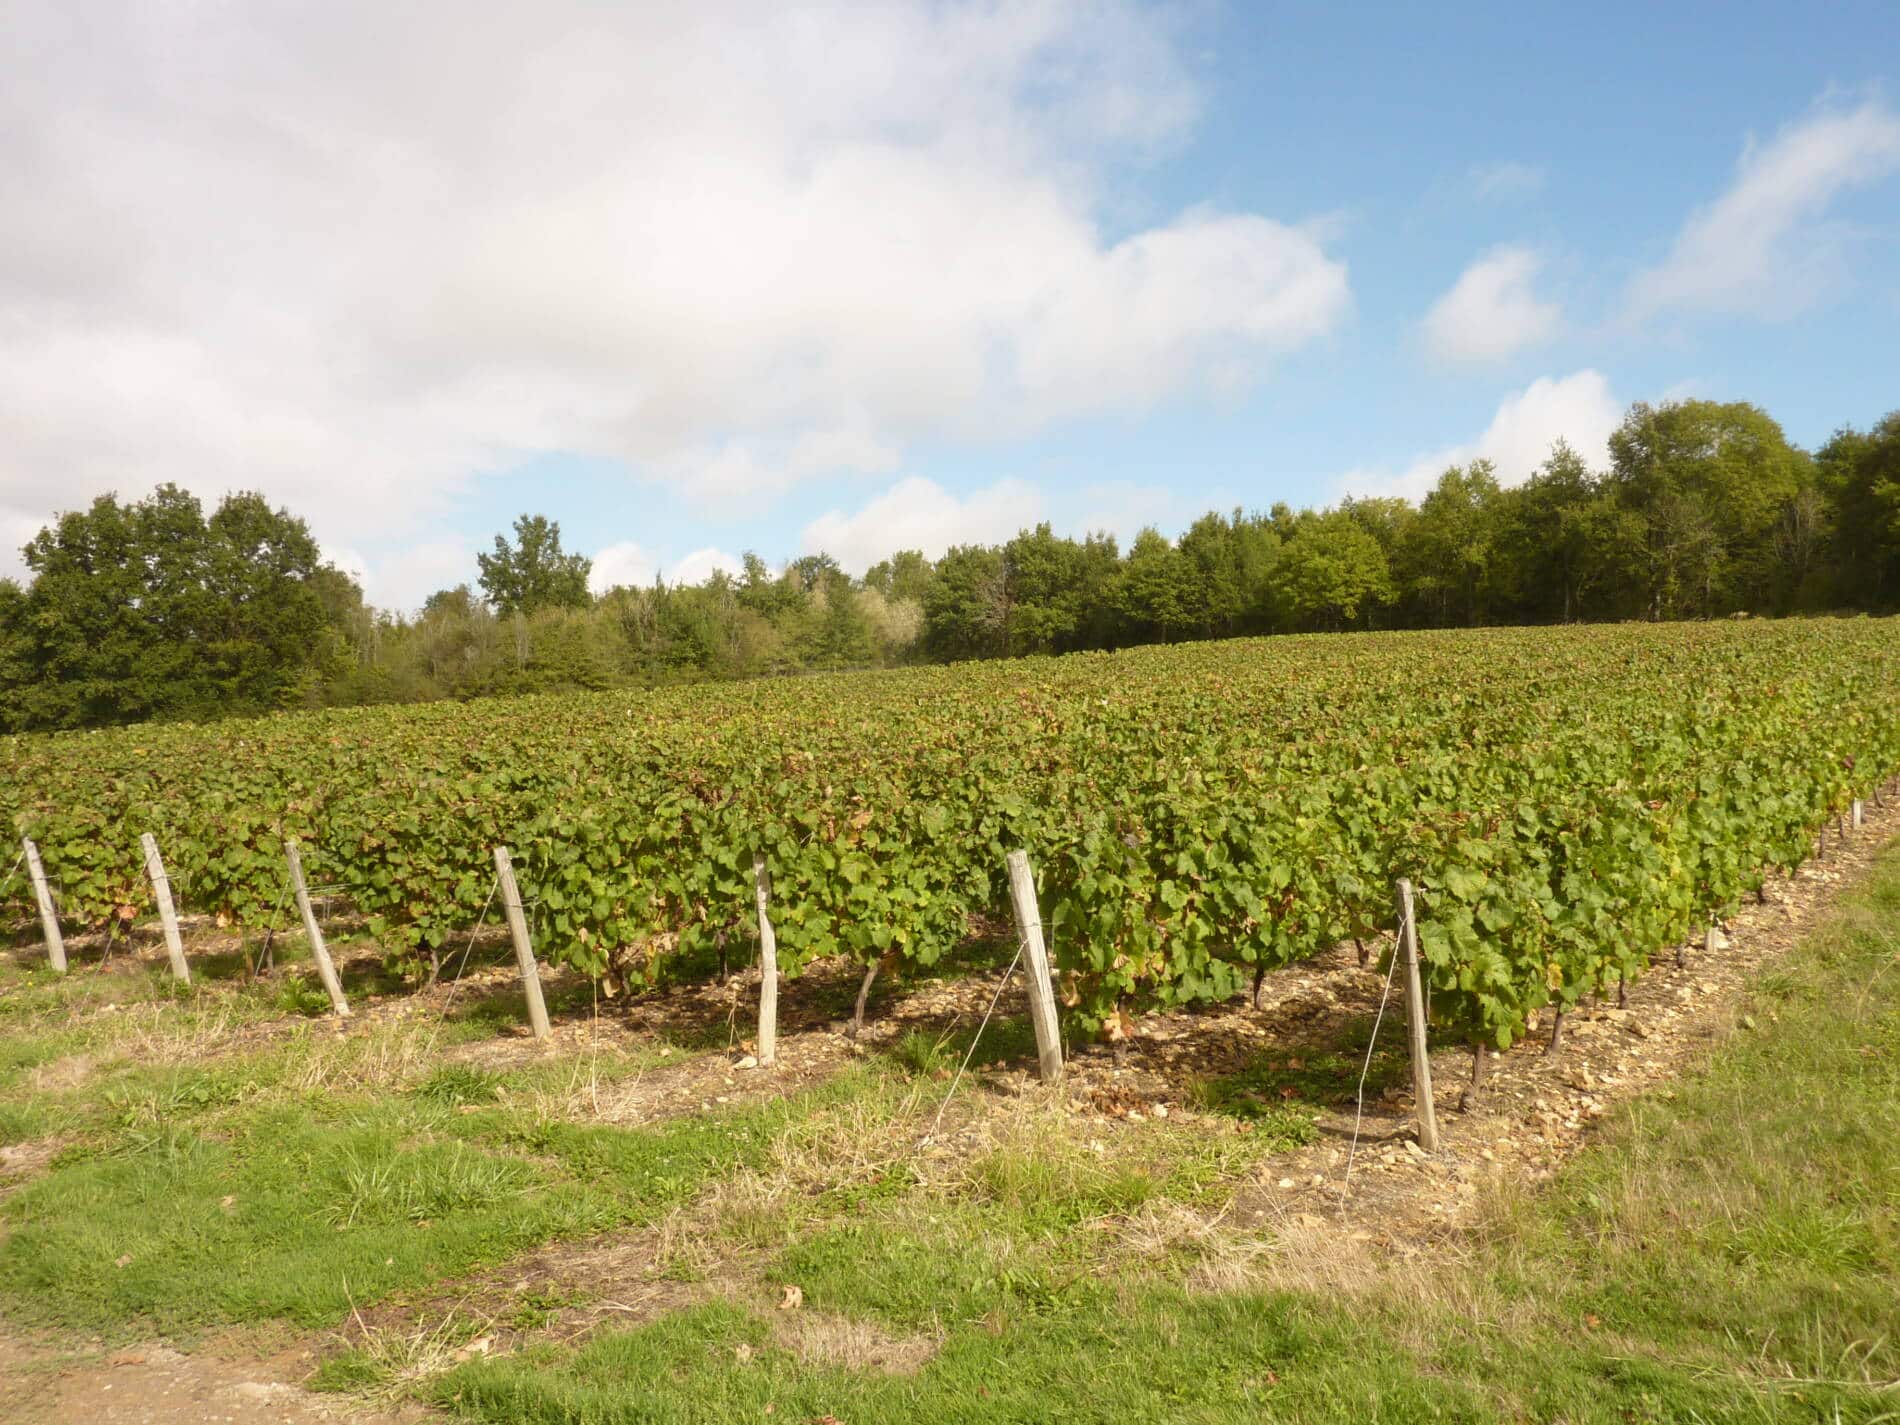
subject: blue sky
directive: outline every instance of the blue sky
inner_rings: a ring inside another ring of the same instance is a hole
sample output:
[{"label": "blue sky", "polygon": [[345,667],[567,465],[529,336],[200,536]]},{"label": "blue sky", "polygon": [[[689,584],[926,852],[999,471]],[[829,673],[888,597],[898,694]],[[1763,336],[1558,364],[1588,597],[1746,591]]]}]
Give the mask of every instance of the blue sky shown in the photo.
[{"label": "blue sky", "polygon": [[857,568],[895,547],[1003,537],[1036,518],[1068,531],[1178,529],[1207,508],[1331,502],[1344,492],[1418,494],[1444,464],[1484,454],[1521,480],[1560,434],[1593,455],[1629,401],[1687,395],[1760,402],[1804,445],[1900,406],[1900,10],[1892,6],[1344,6],[1037,0],[970,7],[925,4],[516,7],[468,3],[309,10],[24,7],[1,72],[0,177],[37,200],[0,213],[0,532],[9,550],[57,509],[174,478],[205,495],[256,487],[300,513],[378,601],[399,608],[474,573],[473,552],[520,511],[547,513],[608,578],[694,577],[750,548],[774,560],[824,546]]}]

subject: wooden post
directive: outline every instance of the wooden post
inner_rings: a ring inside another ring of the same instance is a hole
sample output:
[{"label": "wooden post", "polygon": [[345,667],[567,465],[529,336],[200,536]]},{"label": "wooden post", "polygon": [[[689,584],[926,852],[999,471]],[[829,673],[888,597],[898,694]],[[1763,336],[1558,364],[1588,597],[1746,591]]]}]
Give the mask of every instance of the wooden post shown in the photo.
[{"label": "wooden post", "polygon": [[1045,1083],[1059,1082],[1064,1070],[1050,966],[1042,932],[1034,882],[1026,852],[1019,849],[1007,852],[1006,863],[1015,918],[1027,964],[1027,979],[1032,1023],[1037,1041],[1040,1079]]},{"label": "wooden post", "polygon": [[1426,1030],[1424,1001],[1419,969],[1412,885],[1408,879],[1400,878],[1397,883],[1400,918],[1400,947],[1405,969],[1405,988],[1410,1048],[1418,1119],[1418,1137],[1420,1145],[1427,1152],[1437,1151],[1438,1135]]},{"label": "wooden post", "polygon": [[1863,827],[1864,819],[1864,807],[1862,799],[1854,799],[1851,808],[1851,823],[1854,830],[1859,830]]},{"label": "wooden post", "polygon": [[52,969],[63,974],[67,969],[67,961],[56,909],[36,845],[32,839],[23,837],[23,849],[41,920],[44,941]]},{"label": "wooden post", "polygon": [[757,1048],[758,1063],[763,1068],[774,1067],[776,1060],[778,976],[775,933],[769,916],[770,876],[763,857],[755,853],[753,860],[753,874],[759,937],[761,975]]},{"label": "wooden post", "polygon": [[322,983],[330,999],[334,1013],[340,1017],[350,1016],[350,1010],[310,900],[302,867],[298,843],[293,837],[285,840],[285,853],[291,878],[293,893]]},{"label": "wooden post", "polygon": [[165,941],[174,977],[184,983],[190,983],[190,973],[184,954],[167,874],[154,836],[148,832],[141,835],[147,875],[154,891]]},{"label": "wooden post", "polygon": [[1718,922],[1716,917],[1712,916],[1708,925],[1705,930],[1704,945],[1705,958],[1713,958],[1716,951],[1716,936],[1718,932]]},{"label": "wooden post", "polygon": [[507,847],[498,845],[493,852],[498,880],[525,993],[534,1038],[545,1040],[550,1037],[551,1031],[520,895]]}]

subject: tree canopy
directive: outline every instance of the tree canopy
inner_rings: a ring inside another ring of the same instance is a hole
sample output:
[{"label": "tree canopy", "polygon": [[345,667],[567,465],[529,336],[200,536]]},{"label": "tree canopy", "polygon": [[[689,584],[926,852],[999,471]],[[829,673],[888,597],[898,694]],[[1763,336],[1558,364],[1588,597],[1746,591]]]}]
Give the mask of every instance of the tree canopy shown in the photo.
[{"label": "tree canopy", "polygon": [[34,577],[27,589],[0,585],[0,723],[14,727],[74,727],[126,722],[155,717],[204,717],[293,705],[309,699],[332,668],[340,647],[325,634],[338,622],[336,581],[348,579],[324,565],[304,522],[251,493],[227,496],[207,520],[197,498],[168,484],[134,504],[103,495],[86,511],[65,514],[25,545],[24,558]]},{"label": "tree canopy", "polygon": [[1346,499],[1329,509],[1208,512],[1175,538],[1149,527],[1123,550],[1108,533],[1069,537],[1043,522],[998,544],[958,544],[936,559],[899,550],[855,578],[823,552],[775,565],[749,551],[739,574],[588,595],[589,559],[563,551],[558,523],[526,513],[479,558],[480,584],[437,591],[413,618],[371,609],[348,576],[323,564],[302,522],[253,495],[229,496],[207,519],[194,498],[170,486],[132,505],[107,497],[46,527],[26,548],[30,584],[0,583],[0,730],[251,712],[296,703],[360,703],[755,676],[933,660],[1053,653],[1237,634],[1900,609],[1900,411],[1864,431],[1844,427],[1810,457],[1753,404],[1683,401],[1631,406],[1599,470],[1562,441],[1523,484],[1507,485],[1484,459],[1449,466],[1422,499]]},{"label": "tree canopy", "polygon": [[541,515],[523,515],[514,520],[514,542],[497,533],[493,552],[477,554],[481,585],[490,604],[502,615],[527,614],[546,608],[584,609],[589,603],[588,581],[592,562],[587,556],[563,552],[559,524]]}]

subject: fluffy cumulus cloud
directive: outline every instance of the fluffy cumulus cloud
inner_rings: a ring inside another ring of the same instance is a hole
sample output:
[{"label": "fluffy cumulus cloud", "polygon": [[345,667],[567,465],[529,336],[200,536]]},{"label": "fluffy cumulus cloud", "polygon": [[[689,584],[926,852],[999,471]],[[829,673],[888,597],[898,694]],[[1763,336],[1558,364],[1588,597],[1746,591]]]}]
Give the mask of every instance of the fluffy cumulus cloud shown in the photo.
[{"label": "fluffy cumulus cloud", "polygon": [[1638,273],[1628,291],[1629,314],[1636,320],[1672,310],[1786,317],[1810,308],[1840,288],[1849,278],[1853,235],[1846,225],[1830,221],[1829,212],[1841,195],[1900,171],[1900,116],[1879,100],[1867,100],[1852,108],[1823,110],[1783,129],[1772,141],[1747,147],[1729,189],[1687,221],[1662,263]]},{"label": "fluffy cumulus cloud", "polygon": [[1465,269],[1453,286],[1432,305],[1424,320],[1423,329],[1427,347],[1439,359],[1457,362],[1494,362],[1549,340],[1557,330],[1562,316],[1558,304],[1538,298],[1533,284],[1543,264],[1541,256],[1523,246],[1501,246],[1484,254]]},{"label": "fluffy cumulus cloud", "polygon": [[1083,413],[1139,406],[1258,373],[1263,362],[1331,330],[1350,306],[1346,274],[1318,229],[1260,214],[1196,207],[1111,237],[1099,216],[1108,177],[1181,141],[1199,105],[1167,15],[1126,0],[786,5],[746,0],[683,7],[441,0],[395,6],[74,6],[26,0],[10,8],[0,63],[0,185],[32,200],[0,204],[0,530],[115,487],[132,493],[170,478],[208,495],[255,487],[307,514],[326,543],[354,547],[437,524],[469,479],[550,449],[605,457],[713,503],[767,499],[806,479],[892,473],[916,439],[991,439]]},{"label": "fluffy cumulus cloud", "polygon": [[699,584],[718,570],[737,576],[743,569],[742,559],[718,548],[704,548],[690,552],[670,564],[665,564],[635,541],[608,544],[593,555],[589,581],[590,591],[598,595],[616,587],[649,587],[657,580],[672,584]]},{"label": "fluffy cumulus cloud", "polygon": [[701,584],[717,571],[736,576],[744,571],[741,558],[718,548],[709,547],[693,551],[681,557],[665,574],[669,582],[677,584]]},{"label": "fluffy cumulus cloud", "polygon": [[1447,467],[1485,458],[1494,463],[1500,483],[1511,486],[1526,481],[1547,458],[1557,439],[1565,440],[1596,468],[1608,464],[1608,438],[1622,419],[1623,408],[1613,396],[1605,376],[1587,368],[1562,378],[1541,378],[1504,398],[1486,429],[1472,441],[1446,447],[1421,456],[1398,470],[1361,469],[1351,472],[1340,481],[1340,493],[1357,496],[1400,496],[1416,501],[1429,492]]},{"label": "fluffy cumulus cloud", "polygon": [[810,522],[803,531],[802,551],[829,553],[853,574],[902,549],[919,549],[934,559],[953,544],[997,544],[1046,520],[1060,534],[1079,539],[1093,534],[1111,535],[1125,549],[1142,529],[1152,525],[1173,535],[1205,511],[1172,488],[1123,480],[1092,483],[1070,491],[1049,494],[1019,479],[1005,479],[960,496],[923,477],[909,477],[876,495],[853,513],[834,510]]},{"label": "fluffy cumulus cloud", "polygon": [[619,586],[643,587],[650,586],[661,571],[658,561],[637,542],[624,541],[606,545],[593,555],[588,582],[590,591],[597,595]]},{"label": "fluffy cumulus cloud", "polygon": [[479,567],[475,558],[476,541],[451,536],[426,539],[373,559],[350,549],[325,546],[325,557],[356,579],[371,604],[402,613],[415,613],[432,593],[465,584],[479,594]]},{"label": "fluffy cumulus cloud", "polygon": [[1045,518],[1046,508],[1042,493],[1021,480],[1006,479],[960,496],[923,477],[912,476],[900,481],[853,513],[833,510],[811,521],[803,531],[802,546],[806,553],[827,552],[848,571],[857,574],[897,550],[917,548],[933,559],[955,544],[1001,542]]},{"label": "fluffy cumulus cloud", "polygon": [[1119,480],[1088,485],[1052,520],[1061,532],[1077,538],[1094,533],[1113,534],[1124,551],[1144,527],[1152,526],[1174,535],[1208,510],[1184,498],[1175,488]]}]

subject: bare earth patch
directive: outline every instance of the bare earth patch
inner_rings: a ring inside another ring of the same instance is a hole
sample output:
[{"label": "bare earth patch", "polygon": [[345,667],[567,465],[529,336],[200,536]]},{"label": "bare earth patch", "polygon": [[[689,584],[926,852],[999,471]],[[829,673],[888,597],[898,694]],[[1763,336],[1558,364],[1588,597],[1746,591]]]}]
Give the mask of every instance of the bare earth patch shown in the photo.
[{"label": "bare earth patch", "polygon": [[713,1280],[677,1281],[662,1274],[670,1255],[665,1228],[652,1228],[545,1247],[493,1269],[442,1284],[432,1291],[360,1309],[338,1334],[347,1347],[388,1349],[397,1343],[442,1338],[451,1342],[450,1350],[491,1354],[513,1349],[528,1338],[572,1341],[604,1326],[630,1327],[707,1299],[731,1284]]},{"label": "bare earth patch", "polygon": [[336,1399],[312,1394],[289,1381],[307,1375],[314,1361],[308,1352],[290,1351],[271,1357],[235,1351],[228,1355],[210,1347],[187,1354],[156,1344],[106,1351],[62,1350],[0,1332],[0,1396],[9,1425],[116,1425],[209,1425],[335,1425],[336,1421],[365,1425],[409,1425],[433,1417],[418,1409],[366,1410]]},{"label": "bare earth patch", "polygon": [[25,1181],[46,1171],[57,1154],[66,1144],[67,1140],[59,1136],[0,1145],[0,1195],[18,1187]]}]

